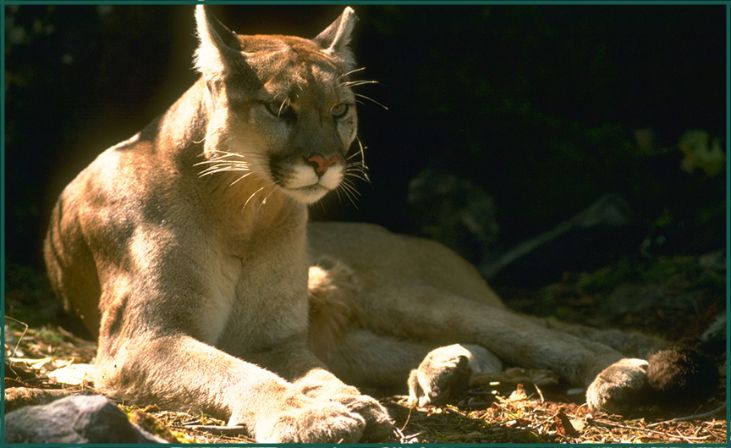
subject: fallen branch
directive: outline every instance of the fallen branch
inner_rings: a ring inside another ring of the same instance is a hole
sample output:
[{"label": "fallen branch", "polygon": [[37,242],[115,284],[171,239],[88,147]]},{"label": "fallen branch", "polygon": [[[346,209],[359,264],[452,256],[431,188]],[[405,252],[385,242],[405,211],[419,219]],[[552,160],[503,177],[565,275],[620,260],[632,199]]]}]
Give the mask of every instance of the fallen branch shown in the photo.
[{"label": "fallen branch", "polygon": [[711,416],[716,414],[721,411],[727,409],[725,404],[706,412],[679,417],[671,419],[650,424],[647,425],[647,427],[653,427],[664,424],[690,420],[702,418]]},{"label": "fallen branch", "polygon": [[79,393],[77,390],[61,389],[47,389],[19,387],[5,389],[5,413],[25,406],[46,404],[61,398],[71,395]]}]

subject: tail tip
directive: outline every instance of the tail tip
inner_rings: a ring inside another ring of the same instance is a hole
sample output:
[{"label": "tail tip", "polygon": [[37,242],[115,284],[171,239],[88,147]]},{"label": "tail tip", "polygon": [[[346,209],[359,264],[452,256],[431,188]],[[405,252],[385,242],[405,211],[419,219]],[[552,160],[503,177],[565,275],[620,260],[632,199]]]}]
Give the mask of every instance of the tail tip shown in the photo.
[{"label": "tail tip", "polygon": [[659,401],[678,406],[688,406],[701,403],[709,398],[718,390],[719,382],[719,373],[716,364],[711,358],[692,348],[678,347],[661,350],[649,356],[647,372],[649,388],[656,394]]}]

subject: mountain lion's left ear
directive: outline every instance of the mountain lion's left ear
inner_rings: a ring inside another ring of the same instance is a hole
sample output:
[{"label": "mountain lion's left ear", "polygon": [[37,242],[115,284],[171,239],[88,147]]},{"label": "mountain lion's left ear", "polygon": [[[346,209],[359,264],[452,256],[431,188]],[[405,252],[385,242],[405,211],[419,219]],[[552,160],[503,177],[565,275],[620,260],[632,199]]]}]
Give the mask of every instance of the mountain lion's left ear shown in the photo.
[{"label": "mountain lion's left ear", "polygon": [[325,53],[343,60],[349,66],[354,65],[354,58],[349,46],[353,29],[357,20],[354,10],[350,7],[346,7],[341,15],[324,30],[313,39],[317,43],[322,47]]}]

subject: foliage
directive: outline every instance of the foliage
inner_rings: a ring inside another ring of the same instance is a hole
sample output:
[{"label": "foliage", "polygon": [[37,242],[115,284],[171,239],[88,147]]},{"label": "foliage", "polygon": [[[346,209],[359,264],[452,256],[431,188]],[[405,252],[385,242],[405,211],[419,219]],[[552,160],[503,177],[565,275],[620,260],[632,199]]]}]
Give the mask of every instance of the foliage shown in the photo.
[{"label": "foliage", "polygon": [[[651,222],[668,209],[676,227],[691,223],[706,210],[721,210],[713,215],[713,231],[689,232],[703,235],[703,244],[689,244],[693,250],[708,250],[724,207],[722,176],[687,175],[679,169],[681,153],[674,145],[686,129],[704,129],[709,137],[709,154],[720,160],[714,141],[725,132],[723,113],[725,18],[722,7],[643,7],[361,6],[356,9],[361,19],[353,45],[367,77],[381,81],[379,86],[366,86],[363,93],[391,106],[388,112],[367,104],[360,105],[360,135],[369,146],[367,159],[372,169],[373,186],[365,188],[357,210],[346,205],[312,210],[313,216],[377,222],[399,231],[416,232],[422,227],[423,208],[407,207],[409,183],[426,169],[460,178],[489,194],[501,232],[495,246],[503,249],[535,235],[579,211],[606,193],[616,193],[628,200],[645,222]],[[195,43],[190,6],[59,6],[9,5],[6,12],[6,128],[8,216],[8,257],[21,263],[41,266],[40,246],[52,204],[64,185],[104,148],[130,136],[163,110],[195,79],[190,59]],[[308,7],[214,7],[222,20],[241,32],[274,32],[310,35],[339,10],[340,6]],[[637,129],[652,130],[655,141],[648,152],[633,140]],[[485,253],[489,245],[470,241],[469,253]],[[444,200],[431,205],[448,213],[456,207]]]}]

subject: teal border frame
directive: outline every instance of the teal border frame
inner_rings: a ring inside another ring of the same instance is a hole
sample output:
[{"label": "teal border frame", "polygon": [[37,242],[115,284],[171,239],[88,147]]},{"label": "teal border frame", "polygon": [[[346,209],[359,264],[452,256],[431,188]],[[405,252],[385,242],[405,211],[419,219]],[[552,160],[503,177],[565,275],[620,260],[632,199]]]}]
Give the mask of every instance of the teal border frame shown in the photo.
[{"label": "teal border frame", "polygon": [[[691,444],[698,447],[716,447],[731,446],[731,361],[729,357],[731,350],[729,311],[731,307],[731,209],[729,202],[731,191],[731,118],[731,0],[539,0],[370,0],[214,0],[204,2],[208,4],[271,5],[333,5],[340,4],[363,5],[399,5],[418,6],[441,5],[532,5],[591,6],[595,5],[638,6],[696,6],[725,5],[726,23],[726,204],[726,372],[726,444]],[[0,81],[5,82],[5,5],[60,5],[65,6],[82,5],[91,6],[100,4],[123,5],[163,5],[196,4],[201,2],[192,0],[25,0],[0,0],[0,27],[3,31],[0,35],[0,46],[4,50],[0,62]],[[0,324],[0,340],[5,343],[5,228],[6,224],[5,167],[5,93],[3,88],[0,110],[0,198],[0,268],[3,274],[3,281],[0,285]],[[440,444],[390,444],[181,444],[182,446],[203,447],[235,446],[258,447],[286,446],[329,447],[349,447],[436,446],[469,448],[481,446],[513,448],[517,446],[540,447],[573,446],[612,447],[635,446],[640,444],[615,443],[603,444]],[[79,444],[56,443],[52,444],[8,444],[4,442],[5,428],[5,406],[3,397],[0,409],[0,446],[23,447],[78,447]],[[158,446],[153,444],[87,444],[82,446],[116,448]],[[686,447],[690,444],[643,444],[648,447],[662,446],[675,447]],[[5,383],[3,379],[0,388],[4,398]],[[0,368],[0,375],[5,376],[4,363]]]},{"label": "teal border frame", "polygon": [[731,208],[729,205],[729,200],[731,193],[731,162],[728,156],[730,152],[731,145],[728,140],[731,135],[731,3],[727,1],[726,6],[726,127],[726,194],[726,305],[726,447],[731,443],[731,376],[729,376],[731,364],[729,357],[731,353],[731,322],[729,322],[729,312],[731,306]]}]

